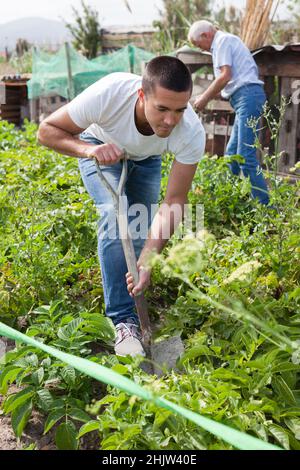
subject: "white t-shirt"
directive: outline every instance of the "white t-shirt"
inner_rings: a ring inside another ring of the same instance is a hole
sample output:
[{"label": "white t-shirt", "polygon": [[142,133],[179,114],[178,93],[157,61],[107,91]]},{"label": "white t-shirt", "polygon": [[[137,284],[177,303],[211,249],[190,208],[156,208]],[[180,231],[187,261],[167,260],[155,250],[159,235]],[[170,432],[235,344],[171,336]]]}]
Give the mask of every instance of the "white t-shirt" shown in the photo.
[{"label": "white t-shirt", "polygon": [[221,94],[224,98],[228,98],[241,87],[248,84],[256,84],[263,85],[263,82],[259,79],[257,66],[249,50],[239,37],[232,34],[221,31],[217,31],[213,40],[211,48],[214,71],[215,76],[217,77],[221,74],[220,67],[227,65],[231,67],[231,79],[222,91]]},{"label": "white t-shirt", "polygon": [[203,155],[205,146],[205,131],[198,117],[189,103],[179,123],[167,138],[161,138],[156,135],[144,136],[137,129],[135,123],[135,106],[138,98],[137,91],[141,86],[142,77],[129,73],[114,73],[104,77],[85,90],[67,105],[67,109],[71,118],[76,125],[88,131],[88,133],[105,143],[114,143],[121,149],[125,149],[132,160],[142,160],[150,156],[159,155],[166,151],[173,152],[177,161],[186,164],[193,164],[198,162]]}]

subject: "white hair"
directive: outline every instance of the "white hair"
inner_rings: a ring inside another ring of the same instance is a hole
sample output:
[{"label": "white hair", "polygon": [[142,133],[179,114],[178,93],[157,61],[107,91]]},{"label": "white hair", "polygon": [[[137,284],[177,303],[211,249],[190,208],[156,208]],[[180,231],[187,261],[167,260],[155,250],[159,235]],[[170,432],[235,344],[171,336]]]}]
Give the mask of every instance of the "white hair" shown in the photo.
[{"label": "white hair", "polygon": [[192,42],[200,39],[200,37],[203,33],[207,33],[215,30],[216,29],[212,23],[208,21],[204,20],[200,20],[193,23],[189,30],[188,36],[188,40]]}]

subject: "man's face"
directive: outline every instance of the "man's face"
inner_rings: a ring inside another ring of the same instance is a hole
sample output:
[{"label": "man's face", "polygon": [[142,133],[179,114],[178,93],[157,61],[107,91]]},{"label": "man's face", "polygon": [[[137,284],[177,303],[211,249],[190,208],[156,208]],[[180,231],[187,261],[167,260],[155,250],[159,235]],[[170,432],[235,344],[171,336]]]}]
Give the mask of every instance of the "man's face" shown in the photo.
[{"label": "man's face", "polygon": [[210,51],[212,42],[212,38],[213,39],[210,33],[204,33],[200,35],[200,37],[196,40],[194,40],[192,41],[193,45],[199,48],[204,51]]},{"label": "man's face", "polygon": [[145,116],[149,124],[157,136],[164,138],[169,136],[174,128],[179,123],[188,104],[191,95],[191,91],[177,92],[158,86],[156,86],[152,93],[145,96],[142,89],[141,91],[140,98],[143,102]]}]

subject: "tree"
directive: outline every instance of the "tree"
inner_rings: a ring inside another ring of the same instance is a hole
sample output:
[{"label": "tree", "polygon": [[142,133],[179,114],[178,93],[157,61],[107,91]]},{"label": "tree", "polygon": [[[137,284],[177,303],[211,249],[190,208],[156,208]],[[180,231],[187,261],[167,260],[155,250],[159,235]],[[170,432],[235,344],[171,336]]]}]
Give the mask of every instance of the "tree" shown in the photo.
[{"label": "tree", "polygon": [[232,5],[231,4],[228,8],[224,7],[219,10],[220,11],[215,12],[214,18],[214,22],[223,30],[231,33],[239,35],[240,33],[242,11]]},{"label": "tree", "polygon": [[30,46],[29,42],[25,39],[19,38],[16,43],[16,45],[15,49],[16,53],[19,58],[23,56],[25,53],[29,51],[30,47]]},{"label": "tree", "polygon": [[272,25],[269,36],[269,42],[272,44],[279,44],[296,43],[300,41],[300,7],[299,0],[284,0],[280,5],[281,9],[285,8],[289,15],[286,19],[280,19],[278,11]]},{"label": "tree", "polygon": [[101,30],[98,17],[98,12],[82,0],[81,0],[81,4],[83,11],[81,15],[76,8],[72,7],[73,12],[75,19],[75,24],[66,23],[67,28],[69,29],[74,39],[73,44],[76,49],[83,53],[83,55],[89,59],[95,58],[100,50],[101,48]]},{"label": "tree", "polygon": [[153,25],[159,29],[157,37],[161,49],[167,51],[173,50],[179,47],[184,42],[186,42],[188,30],[191,24],[195,21],[201,18],[207,18],[210,14],[210,0],[164,0],[164,10],[160,12],[162,19],[153,23]]}]

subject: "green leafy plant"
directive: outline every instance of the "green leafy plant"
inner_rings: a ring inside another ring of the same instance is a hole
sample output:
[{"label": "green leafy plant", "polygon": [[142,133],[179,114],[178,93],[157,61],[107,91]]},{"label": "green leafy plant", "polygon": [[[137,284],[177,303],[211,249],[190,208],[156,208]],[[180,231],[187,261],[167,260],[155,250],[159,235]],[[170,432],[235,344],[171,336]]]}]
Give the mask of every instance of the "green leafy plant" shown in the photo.
[{"label": "green leafy plant", "polygon": [[[139,362],[129,358],[119,358],[111,354],[115,331],[111,323],[104,315],[103,293],[96,249],[96,233],[97,213],[83,187],[75,160],[60,156],[36,143],[36,126],[27,122],[21,131],[0,120],[0,317],[2,321],[43,342],[110,368],[180,405],[287,449],[299,449],[300,396],[299,392],[300,340],[299,231],[299,182],[292,184],[278,174],[270,173],[271,197],[276,204],[276,211],[261,206],[250,198],[251,189],[248,180],[234,177],[228,168],[229,158],[204,157],[199,164],[189,196],[191,206],[203,205],[205,226],[195,234],[185,232],[184,237],[173,237],[161,255],[153,259],[152,287],[147,294],[157,341],[177,332],[185,342],[185,351],[177,365],[179,372],[165,371],[161,378],[149,376],[139,368]],[[101,449],[145,449],[149,450],[228,449],[232,447],[213,435],[157,406],[98,383],[63,363],[34,348],[18,343],[14,350],[7,352],[0,362],[0,392],[4,397],[2,410],[11,417],[14,431],[21,438],[34,409],[44,416],[44,433],[52,433],[57,448],[77,450],[88,433],[97,434]],[[163,158],[161,201],[165,193],[173,157],[170,153]]]}]

